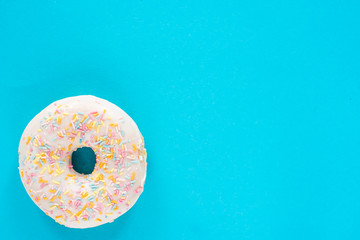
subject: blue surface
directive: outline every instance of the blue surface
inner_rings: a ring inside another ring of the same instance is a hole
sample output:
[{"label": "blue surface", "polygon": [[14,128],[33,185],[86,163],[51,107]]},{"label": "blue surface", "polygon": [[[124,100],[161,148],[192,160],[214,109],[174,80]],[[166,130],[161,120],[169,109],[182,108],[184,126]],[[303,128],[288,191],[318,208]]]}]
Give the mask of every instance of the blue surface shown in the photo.
[{"label": "blue surface", "polygon": [[[87,239],[318,239],[360,239],[360,205],[360,5],[358,1],[177,1],[32,1],[0,0],[0,89],[2,116],[2,165],[0,201],[0,231],[9,239]],[[86,230],[69,229],[59,225],[42,213],[28,197],[19,179],[17,148],[22,131],[35,114],[55,100],[81,94],[90,94],[107,99],[123,108],[137,123],[144,136],[148,153],[148,176],[143,194],[133,209],[113,223]]]}]

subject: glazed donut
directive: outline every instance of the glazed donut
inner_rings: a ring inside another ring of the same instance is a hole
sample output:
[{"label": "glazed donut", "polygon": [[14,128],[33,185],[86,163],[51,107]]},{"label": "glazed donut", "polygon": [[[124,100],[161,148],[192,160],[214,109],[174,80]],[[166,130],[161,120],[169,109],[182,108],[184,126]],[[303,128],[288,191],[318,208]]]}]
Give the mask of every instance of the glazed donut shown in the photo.
[{"label": "glazed donut", "polygon": [[[30,197],[38,207],[57,222],[71,228],[86,228],[98,226],[112,221],[123,214],[133,206],[142,192],[146,176],[146,152],[143,138],[136,124],[125,112],[115,105],[105,100],[92,96],[78,96],[63,99],[52,103],[32,119],[23,132],[19,146],[19,170],[22,182]],[[93,172],[87,175],[81,174],[75,171],[71,163],[71,157],[73,152],[82,147],[90,147],[96,155],[96,163]]]}]

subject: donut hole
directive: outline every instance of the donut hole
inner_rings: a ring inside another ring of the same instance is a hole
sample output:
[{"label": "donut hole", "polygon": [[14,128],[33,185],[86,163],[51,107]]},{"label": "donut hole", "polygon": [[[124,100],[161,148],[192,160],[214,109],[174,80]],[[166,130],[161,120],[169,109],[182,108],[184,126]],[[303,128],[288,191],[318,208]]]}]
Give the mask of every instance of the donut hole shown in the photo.
[{"label": "donut hole", "polygon": [[94,170],[96,162],[96,157],[95,153],[92,148],[88,147],[83,147],[78,149],[72,153],[71,162],[72,165],[75,172],[86,175],[91,174]]}]

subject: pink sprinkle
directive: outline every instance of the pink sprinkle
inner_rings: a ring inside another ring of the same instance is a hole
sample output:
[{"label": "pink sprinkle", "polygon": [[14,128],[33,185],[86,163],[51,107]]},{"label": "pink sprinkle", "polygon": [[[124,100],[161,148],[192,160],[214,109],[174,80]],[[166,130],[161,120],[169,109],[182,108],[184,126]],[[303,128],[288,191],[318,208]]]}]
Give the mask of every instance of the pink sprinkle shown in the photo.
[{"label": "pink sprinkle", "polygon": [[76,209],[79,209],[77,208],[81,205],[81,201],[80,200],[76,200],[74,204]]}]

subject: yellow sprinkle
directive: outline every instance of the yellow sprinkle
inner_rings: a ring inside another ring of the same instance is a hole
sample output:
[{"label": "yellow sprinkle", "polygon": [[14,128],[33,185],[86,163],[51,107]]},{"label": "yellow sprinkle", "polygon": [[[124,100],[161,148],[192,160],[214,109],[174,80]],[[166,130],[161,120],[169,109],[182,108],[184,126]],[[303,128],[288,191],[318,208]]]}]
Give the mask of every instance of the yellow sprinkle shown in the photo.
[{"label": "yellow sprinkle", "polygon": [[42,132],[42,129],[39,129],[36,131],[41,132]]},{"label": "yellow sprinkle", "polygon": [[95,219],[100,222],[101,222],[101,219],[97,218]]},{"label": "yellow sprinkle", "polygon": [[48,181],[42,179],[42,178],[41,176],[38,182],[41,183],[48,183]]},{"label": "yellow sprinkle", "polygon": [[107,178],[113,181],[114,183],[116,181],[114,177],[112,176],[114,175],[111,175]]},{"label": "yellow sprinkle", "polygon": [[57,205],[54,205],[49,208],[52,210],[54,209],[57,208]]},{"label": "yellow sprinkle", "polygon": [[57,174],[54,176],[58,176],[65,172],[66,171],[57,169],[56,172]]},{"label": "yellow sprinkle", "polygon": [[54,189],[49,189],[50,194],[51,193],[55,193],[57,191]]},{"label": "yellow sprinkle", "polygon": [[23,168],[21,171],[20,169],[20,173],[22,177],[24,176],[23,173]]},{"label": "yellow sprinkle", "polygon": [[74,114],[72,120],[75,120],[76,116],[76,114]]},{"label": "yellow sprinkle", "polygon": [[69,190],[68,190],[64,192],[65,195],[69,193]]},{"label": "yellow sprinkle", "polygon": [[99,173],[95,178],[96,183],[97,182],[101,180],[103,180],[103,174]]},{"label": "yellow sprinkle", "polygon": [[103,162],[100,162],[99,164],[99,168],[101,168],[107,164]]},{"label": "yellow sprinkle", "polygon": [[61,215],[59,216],[55,216],[55,218],[63,218],[63,216]]},{"label": "yellow sprinkle", "polygon": [[82,198],[86,198],[90,196],[89,195],[87,192],[82,192],[81,195]]},{"label": "yellow sprinkle", "polygon": [[85,205],[76,215],[76,216],[80,216],[82,213],[87,207],[87,205]]},{"label": "yellow sprinkle", "polygon": [[56,199],[56,195],[55,195],[49,200],[52,202]]},{"label": "yellow sprinkle", "polygon": [[59,185],[60,185],[60,182],[53,180],[52,183]]},{"label": "yellow sprinkle", "polygon": [[31,137],[28,137],[28,139],[26,143],[26,145],[28,145],[31,139]]},{"label": "yellow sprinkle", "polygon": [[68,214],[73,215],[73,213],[71,211],[67,209],[68,210],[65,210]]},{"label": "yellow sprinkle", "polygon": [[83,122],[86,118],[88,116],[84,115],[81,121],[82,124]]},{"label": "yellow sprinkle", "polygon": [[135,144],[132,144],[134,152],[138,151],[137,150],[137,148]]},{"label": "yellow sprinkle", "polygon": [[134,180],[135,178],[135,172],[133,172],[132,175],[131,180]]},{"label": "yellow sprinkle", "polygon": [[98,134],[100,130],[100,125],[98,125],[96,131]]}]

